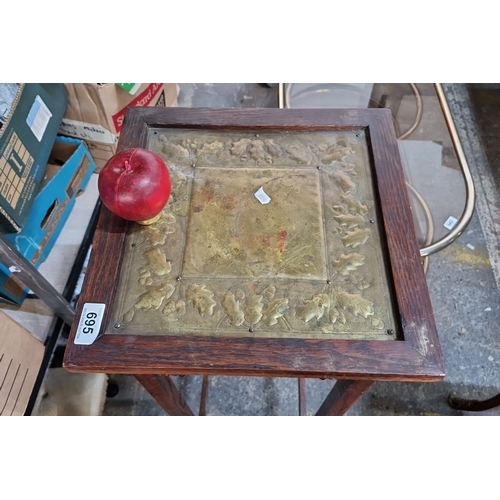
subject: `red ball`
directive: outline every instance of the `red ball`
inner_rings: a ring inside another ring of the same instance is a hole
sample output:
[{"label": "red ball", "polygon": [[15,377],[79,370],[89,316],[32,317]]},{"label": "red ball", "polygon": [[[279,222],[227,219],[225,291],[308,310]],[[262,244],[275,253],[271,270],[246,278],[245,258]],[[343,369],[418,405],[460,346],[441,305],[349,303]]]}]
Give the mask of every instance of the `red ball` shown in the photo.
[{"label": "red ball", "polygon": [[121,151],[109,159],[99,174],[98,183],[98,190],[104,205],[115,214],[127,220],[134,221],[144,221],[156,217],[166,205],[171,192],[171,182],[169,172],[166,163],[159,155],[142,148],[134,148]]}]

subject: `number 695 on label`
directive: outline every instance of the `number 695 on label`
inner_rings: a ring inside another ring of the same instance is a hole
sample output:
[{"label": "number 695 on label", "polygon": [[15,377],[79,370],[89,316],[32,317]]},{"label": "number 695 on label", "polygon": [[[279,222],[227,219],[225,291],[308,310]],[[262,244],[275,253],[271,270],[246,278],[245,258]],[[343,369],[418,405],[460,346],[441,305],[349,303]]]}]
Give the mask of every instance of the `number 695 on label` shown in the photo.
[{"label": "number 695 on label", "polygon": [[86,303],[83,308],[76,334],[74,343],[78,345],[91,345],[98,336],[105,308],[105,304],[95,303]]}]

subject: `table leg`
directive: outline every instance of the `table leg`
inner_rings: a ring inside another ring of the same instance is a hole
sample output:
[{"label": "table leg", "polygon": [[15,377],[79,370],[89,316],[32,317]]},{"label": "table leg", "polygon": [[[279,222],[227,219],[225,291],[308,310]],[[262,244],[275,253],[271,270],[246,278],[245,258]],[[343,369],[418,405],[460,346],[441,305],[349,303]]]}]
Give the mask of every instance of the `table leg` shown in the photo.
[{"label": "table leg", "polygon": [[202,383],[202,388],[201,395],[199,412],[199,416],[206,416],[206,409],[208,398],[209,381],[208,376],[203,376]]},{"label": "table leg", "polygon": [[298,389],[299,411],[299,416],[305,416],[307,415],[306,392],[306,379],[302,378],[298,378]]},{"label": "table leg", "polygon": [[479,400],[470,400],[461,398],[456,396],[450,395],[448,399],[448,403],[452,408],[463,411],[467,411],[476,412],[492,410],[500,406],[500,394],[498,394],[493,397],[483,401]]},{"label": "table leg", "polygon": [[169,376],[149,375],[135,375],[136,378],[166,412],[172,416],[193,416],[193,413]]},{"label": "table leg", "polygon": [[317,412],[315,416],[337,416],[344,415],[349,409],[371,385],[374,382],[370,380],[338,380],[335,384],[330,392]]}]

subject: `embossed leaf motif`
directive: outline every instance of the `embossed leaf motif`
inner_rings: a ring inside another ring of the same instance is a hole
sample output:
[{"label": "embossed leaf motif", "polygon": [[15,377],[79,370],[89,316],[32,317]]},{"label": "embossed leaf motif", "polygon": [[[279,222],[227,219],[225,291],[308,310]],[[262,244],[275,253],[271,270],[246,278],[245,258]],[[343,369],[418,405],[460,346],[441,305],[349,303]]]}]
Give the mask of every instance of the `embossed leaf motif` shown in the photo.
[{"label": "embossed leaf motif", "polygon": [[345,144],[347,143],[343,140],[331,145],[324,150],[324,155],[330,155],[337,154],[337,161],[342,161],[354,152],[350,147]]},{"label": "embossed leaf motif", "polygon": [[185,139],[182,143],[183,147],[194,152],[197,148],[198,146],[198,142],[197,140]]},{"label": "embossed leaf motif", "polygon": [[370,283],[364,280],[360,280],[356,285],[356,289],[357,288],[360,290],[364,290],[370,287],[371,285]]},{"label": "embossed leaf motif", "polygon": [[139,284],[144,285],[149,285],[153,283],[153,280],[152,280],[150,271],[145,268],[141,268],[140,270],[139,268],[139,278],[138,280]]},{"label": "embossed leaf motif", "polygon": [[350,176],[343,172],[337,171],[332,174],[335,179],[337,183],[341,188],[346,193],[355,189],[356,185],[355,184],[351,179]]},{"label": "embossed leaf motif", "polygon": [[341,238],[345,246],[355,248],[360,245],[365,244],[370,234],[370,229],[359,229],[352,231],[347,232],[345,236]]},{"label": "embossed leaf motif", "polygon": [[[171,213],[163,211],[161,216],[160,221],[161,222],[168,224],[171,224],[175,222],[176,220],[175,216]],[[150,226],[145,226],[148,227],[152,227]]]},{"label": "embossed leaf motif", "polygon": [[175,313],[175,301],[173,300],[169,300],[165,305],[162,310],[162,314],[164,315],[168,315],[173,313],[174,311]]},{"label": "embossed leaf motif", "polygon": [[266,151],[272,156],[275,157],[279,157],[282,155],[283,151],[282,149],[274,140],[270,139],[265,139],[264,143]]},{"label": "embossed leaf motif", "polygon": [[272,300],[274,297],[276,293],[276,289],[272,284],[265,289],[263,293],[266,299],[268,300]]},{"label": "embossed leaf motif", "polygon": [[240,139],[239,141],[235,142],[231,148],[230,149],[230,153],[234,156],[242,156],[247,150],[247,148],[251,141],[248,139]]},{"label": "embossed leaf motif", "polygon": [[260,140],[253,140],[249,151],[251,158],[257,161],[263,160],[269,155],[267,155],[265,150],[264,149],[264,142]]},{"label": "embossed leaf motif", "polygon": [[170,284],[161,284],[163,285],[149,286],[147,291],[141,295],[140,294],[139,300],[134,306],[134,308],[139,309],[145,310],[154,309],[156,310],[160,308],[162,304],[164,299],[168,299],[173,294],[174,290],[174,286]]},{"label": "embossed leaf motif", "polygon": [[341,311],[336,308],[331,308],[329,315],[330,322],[333,324],[337,322],[337,321],[342,324],[346,324],[346,320],[345,316],[342,311]]},{"label": "embossed leaf motif", "polygon": [[358,275],[354,274],[350,274],[349,277],[349,281],[356,286],[359,290],[363,290],[370,287],[370,282],[363,276]]},{"label": "embossed leaf motif", "polygon": [[352,253],[350,254],[341,254],[338,259],[333,261],[333,265],[339,274],[346,276],[352,271],[356,270],[356,269],[364,264],[365,256],[357,253]]},{"label": "embossed leaf motif", "polygon": [[209,156],[214,155],[218,153],[222,150],[224,146],[222,142],[220,141],[214,141],[210,143],[205,143],[202,147],[198,149],[197,155],[200,156]]},{"label": "embossed leaf motif", "polygon": [[155,245],[162,245],[165,243],[166,239],[166,232],[160,230],[158,227],[148,226],[146,230],[147,234],[147,240],[151,243]]},{"label": "embossed leaf motif", "polygon": [[276,299],[269,303],[266,309],[263,314],[264,320],[265,323],[270,326],[277,324],[279,318],[283,316],[285,312],[288,308],[288,299],[280,298],[281,299]]},{"label": "embossed leaf motif", "polygon": [[244,309],[244,313],[246,321],[251,325],[255,325],[261,320],[262,316],[263,304],[262,302],[263,298],[261,295],[251,294],[246,299]]},{"label": "embossed leaf motif", "polygon": [[135,311],[133,308],[128,311],[128,312],[124,314],[123,318],[123,322],[126,323],[130,322],[133,318],[135,313]]},{"label": "embossed leaf motif", "polygon": [[172,225],[176,220],[175,216],[171,213],[162,212],[160,220],[156,223],[152,225],[143,227],[143,230],[146,234],[146,238],[148,242],[154,245],[163,245],[165,242],[168,234],[171,234],[175,232],[175,226]]},{"label": "embossed leaf motif", "polygon": [[148,261],[148,266],[156,275],[162,276],[171,272],[171,263],[166,260],[166,255],[156,246],[145,250],[144,255]]},{"label": "embossed leaf motif", "polygon": [[287,147],[287,152],[290,156],[293,159],[300,163],[304,164],[310,164],[311,162],[311,157],[306,156],[306,154],[305,150],[302,150],[298,148],[292,146],[288,148]]},{"label": "embossed leaf motif", "polygon": [[326,164],[329,164],[335,161],[339,161],[340,159],[338,154],[334,152],[335,153],[325,154],[322,156],[321,161]]},{"label": "embossed leaf motif", "polygon": [[358,200],[351,195],[341,195],[340,197],[342,201],[343,202],[347,205],[349,209],[359,213],[363,215],[365,215],[368,213],[368,209],[366,205],[363,204]]},{"label": "embossed leaf motif", "polygon": [[321,329],[322,333],[329,334],[333,333],[334,329],[332,325],[333,324],[323,324],[322,326],[321,324]]},{"label": "embossed leaf motif", "polygon": [[226,292],[223,297],[221,303],[225,311],[229,318],[229,323],[234,326],[240,326],[244,321],[244,316],[243,312],[240,308],[240,301],[236,299],[234,294],[230,292]]},{"label": "embossed leaf motif", "polygon": [[186,293],[186,298],[198,311],[201,316],[205,315],[203,314],[213,315],[213,311],[216,303],[213,299],[214,293],[203,285],[192,284],[187,288]]},{"label": "embossed leaf motif", "polygon": [[310,299],[304,301],[304,304],[296,308],[296,317],[306,322],[310,321],[312,318],[321,319],[325,313],[330,307],[330,297],[326,294],[317,294]]},{"label": "embossed leaf motif", "polygon": [[164,144],[162,150],[165,154],[169,156],[170,159],[185,160],[189,158],[189,150],[182,146],[178,144],[174,144],[169,141],[165,136],[161,136],[160,139]]},{"label": "embossed leaf motif", "polygon": [[335,220],[342,226],[345,226],[350,229],[357,227],[365,227],[365,220],[363,216],[359,215],[345,214],[339,215],[334,215]]},{"label": "embossed leaf motif", "polygon": [[344,172],[353,177],[358,177],[358,175],[355,169],[355,165],[350,163],[343,162],[341,165],[342,165]]},{"label": "embossed leaf motif", "polygon": [[351,148],[345,147],[340,147],[336,144],[329,147],[324,153],[321,159],[323,163],[327,164],[331,163],[335,161],[342,161],[349,156],[353,152]]},{"label": "embossed leaf motif", "polygon": [[185,314],[186,308],[185,302],[182,300],[169,300],[165,305],[162,311],[163,316],[164,315],[168,315],[172,314],[176,312],[180,315]]},{"label": "embossed leaf motif", "polygon": [[359,294],[350,294],[346,292],[337,292],[337,300],[340,306],[355,316],[359,315],[365,318],[374,314],[374,303],[364,298]]}]

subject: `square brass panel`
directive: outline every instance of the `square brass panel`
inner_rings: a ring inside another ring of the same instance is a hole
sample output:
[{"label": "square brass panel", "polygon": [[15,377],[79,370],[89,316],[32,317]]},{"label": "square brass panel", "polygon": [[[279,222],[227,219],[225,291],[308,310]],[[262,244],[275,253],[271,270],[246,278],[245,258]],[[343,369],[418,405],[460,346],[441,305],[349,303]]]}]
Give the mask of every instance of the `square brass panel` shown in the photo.
[{"label": "square brass panel", "polygon": [[[327,279],[321,206],[319,175],[317,169],[277,169],[255,168],[196,168],[192,191],[190,215],[186,241],[185,260],[182,271],[182,277],[208,278],[213,277],[267,278],[272,275],[281,278]],[[261,187],[272,200],[266,204],[261,203],[254,195]]]},{"label": "square brass panel", "polygon": [[[150,129],[147,147],[162,156],[168,165],[172,180],[172,194],[160,220],[151,226],[130,225],[113,313],[111,332],[116,334],[246,336],[263,337],[361,339],[392,340],[386,331],[395,329],[393,302],[384,255],[383,230],[379,219],[366,136],[360,131],[258,132],[169,129]],[[263,204],[254,194],[261,188],[271,200]]]}]

